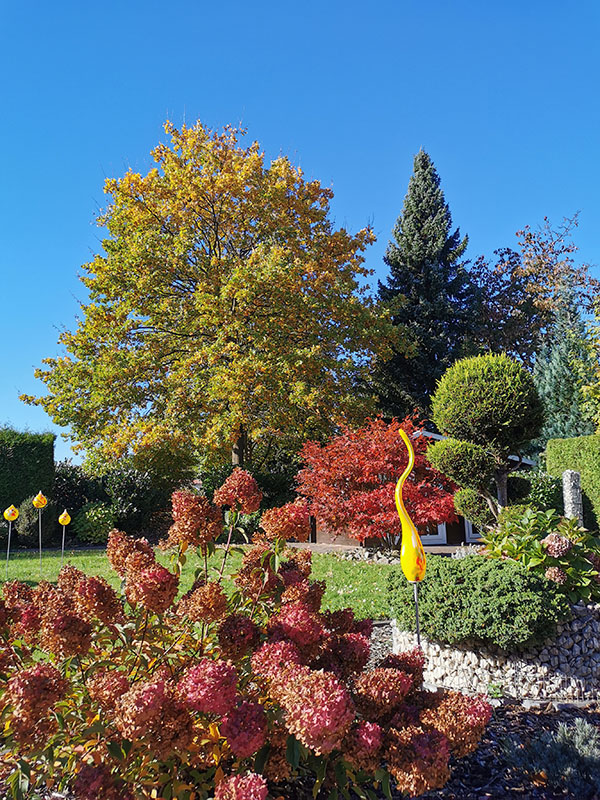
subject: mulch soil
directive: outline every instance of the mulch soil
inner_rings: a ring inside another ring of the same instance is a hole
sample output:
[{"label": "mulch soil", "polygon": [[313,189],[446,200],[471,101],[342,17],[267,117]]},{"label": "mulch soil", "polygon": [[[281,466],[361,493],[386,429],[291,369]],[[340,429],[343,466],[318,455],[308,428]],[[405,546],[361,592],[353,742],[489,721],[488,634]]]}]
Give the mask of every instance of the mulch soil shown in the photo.
[{"label": "mulch soil", "polygon": [[557,792],[544,785],[542,775],[537,785],[533,784],[531,779],[510,769],[502,753],[502,741],[518,739],[523,742],[534,742],[543,731],[555,731],[560,723],[572,724],[578,716],[592,724],[600,725],[600,704],[596,703],[583,708],[556,708],[550,704],[546,707],[530,709],[514,704],[505,704],[495,709],[494,715],[476,752],[455,762],[450,780],[442,790],[431,792],[421,796],[423,800],[502,800],[506,798],[519,798],[523,800],[555,800],[559,799],[582,800],[574,794],[567,792]]}]

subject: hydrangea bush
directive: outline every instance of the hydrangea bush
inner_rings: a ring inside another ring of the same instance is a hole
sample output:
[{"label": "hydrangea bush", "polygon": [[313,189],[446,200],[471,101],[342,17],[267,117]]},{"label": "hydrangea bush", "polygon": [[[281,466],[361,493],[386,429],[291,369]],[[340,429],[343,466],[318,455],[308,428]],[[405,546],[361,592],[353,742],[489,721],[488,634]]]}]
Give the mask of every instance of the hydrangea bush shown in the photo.
[{"label": "hydrangea bush", "polygon": [[[267,516],[266,533],[256,535],[228,592],[222,586],[233,521],[220,568],[208,567],[208,558],[222,529],[221,511],[190,491],[173,495],[173,523],[163,547],[172,551],[171,570],[158,564],[150,544],[115,530],[110,533],[106,557],[123,582],[119,594],[102,578],[89,576],[68,565],[61,570],[57,586],[43,582],[34,588],[15,581],[5,584],[0,608],[0,700],[3,741],[0,753],[0,791],[13,798],[41,798],[50,790],[70,790],[78,800],[200,799],[214,796],[216,800],[262,800],[282,794],[277,785],[301,776],[311,777],[315,794],[372,797],[373,784],[390,795],[390,774],[401,791],[413,795],[442,786],[448,778],[450,755],[462,756],[475,748],[491,715],[491,708],[484,700],[449,691],[429,692],[422,688],[424,661],[420,651],[388,657],[368,670],[371,621],[357,620],[351,610],[321,611],[322,583],[310,581],[311,552],[287,547],[279,531],[303,531],[304,510],[299,506]],[[257,491],[247,476],[237,476],[215,497],[235,515],[257,504]],[[189,592],[178,598],[179,578],[187,557],[195,551],[200,558],[195,581]]]},{"label": "hydrangea bush", "polygon": [[520,563],[529,570],[544,576],[551,581],[574,603],[583,600],[587,602],[600,600],[600,539],[589,531],[579,526],[577,520],[559,516],[554,509],[543,511],[527,508],[509,506],[501,512],[497,526],[485,532],[482,537],[485,547],[485,555],[494,558],[511,559]]}]

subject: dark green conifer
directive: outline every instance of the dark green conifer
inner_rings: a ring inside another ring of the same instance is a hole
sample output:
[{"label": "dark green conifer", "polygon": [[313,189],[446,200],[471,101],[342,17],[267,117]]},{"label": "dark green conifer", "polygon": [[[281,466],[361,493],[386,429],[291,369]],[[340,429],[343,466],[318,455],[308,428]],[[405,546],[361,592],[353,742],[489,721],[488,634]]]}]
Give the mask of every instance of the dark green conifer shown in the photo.
[{"label": "dark green conifer", "polygon": [[536,358],[533,373],[534,381],[545,406],[546,420],[540,436],[536,443],[540,448],[544,447],[549,438],[566,438],[592,434],[595,426],[586,410],[582,387],[586,383],[594,383],[593,361],[590,351],[586,327],[573,294],[567,291],[554,316],[554,324]]},{"label": "dark green conifer", "polygon": [[408,360],[404,354],[398,353],[380,367],[375,386],[384,415],[402,417],[418,408],[427,413],[430,399],[439,378],[455,360],[472,352],[472,334],[477,324],[477,291],[461,258],[466,250],[468,237],[461,238],[458,228],[452,232],[452,217],[440,185],[440,179],[431,158],[423,149],[415,157],[413,171],[401,215],[398,219],[384,259],[391,271],[385,283],[379,283],[379,300],[390,308],[394,324],[406,326],[414,341],[416,355]]}]

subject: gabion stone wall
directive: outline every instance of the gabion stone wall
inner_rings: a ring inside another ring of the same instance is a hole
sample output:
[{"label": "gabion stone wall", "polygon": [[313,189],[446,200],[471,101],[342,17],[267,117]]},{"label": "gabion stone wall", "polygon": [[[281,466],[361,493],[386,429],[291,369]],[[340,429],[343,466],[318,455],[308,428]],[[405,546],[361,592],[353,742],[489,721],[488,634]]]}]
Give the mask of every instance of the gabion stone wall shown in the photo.
[{"label": "gabion stone wall", "polygon": [[[434,685],[474,693],[485,693],[491,688],[509,697],[557,700],[597,700],[600,696],[600,605],[584,605],[580,603],[573,607],[573,620],[558,626],[558,638],[541,646],[509,655],[497,648],[484,649],[467,644],[451,645],[432,643],[421,637],[421,644],[426,657],[425,681]],[[397,653],[416,647],[416,637],[414,633],[399,630],[392,619],[393,651]]]}]

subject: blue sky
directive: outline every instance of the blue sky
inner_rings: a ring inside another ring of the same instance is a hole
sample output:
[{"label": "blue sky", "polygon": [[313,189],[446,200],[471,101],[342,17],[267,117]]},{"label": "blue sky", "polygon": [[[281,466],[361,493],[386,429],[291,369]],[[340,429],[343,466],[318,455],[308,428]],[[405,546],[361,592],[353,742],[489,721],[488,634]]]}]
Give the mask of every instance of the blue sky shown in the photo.
[{"label": "blue sky", "polygon": [[[429,0],[359,3],[352,0],[292,3],[268,1],[208,3],[197,0],[106,0],[100,3],[0,1],[1,148],[0,211],[0,273],[2,277],[0,422],[32,430],[57,430],[42,411],[21,404],[18,394],[44,392],[32,373],[44,357],[56,355],[58,330],[73,327],[83,289],[77,278],[80,266],[99,250],[101,234],[93,222],[104,201],[103,178],[150,167],[149,150],[164,137],[162,125],[167,118],[178,124],[199,119],[212,127],[242,123],[271,158],[282,153],[334,190],[333,214],[337,223],[355,229],[371,223],[379,239],[366,258],[378,277],[385,277],[382,255],[403,202],[415,152],[424,146],[436,164],[456,224],[470,237],[469,257],[515,243],[514,232],[527,224],[538,225],[546,214],[555,222],[580,210],[580,226],[576,234],[581,260],[600,264],[599,130],[600,3],[590,0],[569,4],[555,0],[476,2]],[[57,441],[57,458],[69,454],[68,444]]]}]

